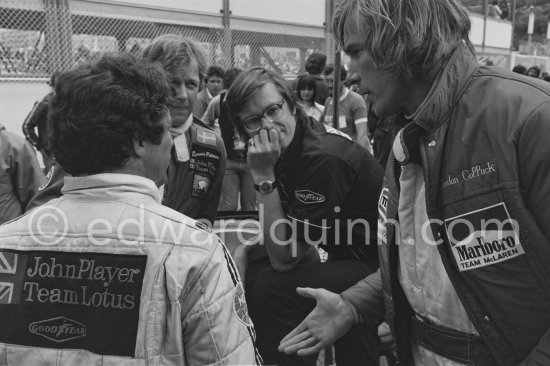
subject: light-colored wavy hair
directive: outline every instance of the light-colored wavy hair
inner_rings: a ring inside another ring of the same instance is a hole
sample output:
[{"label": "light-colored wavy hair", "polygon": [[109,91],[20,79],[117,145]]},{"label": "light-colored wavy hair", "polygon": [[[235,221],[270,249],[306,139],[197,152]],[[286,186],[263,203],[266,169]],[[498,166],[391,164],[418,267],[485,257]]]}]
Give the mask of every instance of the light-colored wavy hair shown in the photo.
[{"label": "light-colored wavy hair", "polygon": [[189,38],[184,37],[180,35],[170,34],[164,34],[154,39],[143,51],[142,56],[148,61],[153,63],[157,62],[161,64],[166,71],[173,73],[177,70],[190,64],[193,59],[197,61],[199,72],[201,82],[205,76],[207,70],[208,64],[207,58],[203,47],[195,41]]},{"label": "light-colored wavy hair", "polygon": [[355,24],[358,30],[364,33],[365,48],[379,69],[401,76],[410,81],[419,80],[426,80],[438,70],[451,55],[453,51],[463,41],[475,55],[475,50],[468,37],[471,26],[467,10],[459,0],[343,0],[335,12],[332,25],[335,37],[341,46],[344,44],[344,35],[348,25]]}]

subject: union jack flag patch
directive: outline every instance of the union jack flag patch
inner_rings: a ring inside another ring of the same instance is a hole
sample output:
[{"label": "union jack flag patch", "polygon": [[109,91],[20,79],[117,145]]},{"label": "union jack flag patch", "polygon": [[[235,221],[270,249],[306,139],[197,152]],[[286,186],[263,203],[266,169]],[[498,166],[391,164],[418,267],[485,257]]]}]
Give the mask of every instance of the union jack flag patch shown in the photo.
[{"label": "union jack flag patch", "polygon": [[17,304],[20,302],[22,286],[26,263],[26,255],[8,252],[0,252],[0,305]]}]

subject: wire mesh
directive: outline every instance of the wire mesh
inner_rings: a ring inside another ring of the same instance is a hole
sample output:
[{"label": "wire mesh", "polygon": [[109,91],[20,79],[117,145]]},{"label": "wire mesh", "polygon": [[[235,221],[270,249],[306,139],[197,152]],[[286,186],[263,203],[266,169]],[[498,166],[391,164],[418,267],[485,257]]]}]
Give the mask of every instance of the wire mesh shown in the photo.
[{"label": "wire mesh", "polygon": [[230,29],[159,23],[152,19],[133,18],[104,13],[95,13],[83,11],[69,6],[57,6],[55,2],[46,0],[39,6],[29,6],[13,0],[1,0],[0,5],[0,78],[18,80],[22,78],[48,78],[54,71],[64,71],[81,64],[98,58],[106,52],[125,51],[139,55],[142,49],[153,39],[161,34],[170,33],[178,34],[195,39],[203,45],[208,56],[210,64],[227,68],[233,66],[243,68],[262,66],[275,70],[286,76],[292,76],[303,70],[303,66],[308,55],[313,52],[325,52],[325,39],[285,35],[281,25],[281,34],[252,32]]}]

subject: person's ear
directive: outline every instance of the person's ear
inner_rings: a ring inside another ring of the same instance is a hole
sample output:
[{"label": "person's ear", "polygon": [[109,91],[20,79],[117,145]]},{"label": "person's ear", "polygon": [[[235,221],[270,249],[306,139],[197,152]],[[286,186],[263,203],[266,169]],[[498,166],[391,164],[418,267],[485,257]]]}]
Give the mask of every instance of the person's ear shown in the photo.
[{"label": "person's ear", "polygon": [[135,139],[133,141],[133,146],[134,154],[139,157],[141,157],[145,156],[146,153],[145,148],[142,141]]}]

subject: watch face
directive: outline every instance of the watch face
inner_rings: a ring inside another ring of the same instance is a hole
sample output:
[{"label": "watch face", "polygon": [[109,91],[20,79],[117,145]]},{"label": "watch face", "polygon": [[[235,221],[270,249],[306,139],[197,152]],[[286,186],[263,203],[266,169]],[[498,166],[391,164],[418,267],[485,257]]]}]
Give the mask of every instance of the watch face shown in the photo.
[{"label": "watch face", "polygon": [[259,185],[259,191],[262,193],[269,193],[273,191],[273,183],[270,181],[261,181]]}]

